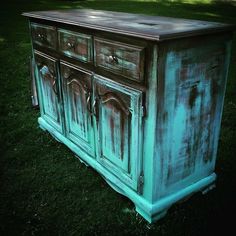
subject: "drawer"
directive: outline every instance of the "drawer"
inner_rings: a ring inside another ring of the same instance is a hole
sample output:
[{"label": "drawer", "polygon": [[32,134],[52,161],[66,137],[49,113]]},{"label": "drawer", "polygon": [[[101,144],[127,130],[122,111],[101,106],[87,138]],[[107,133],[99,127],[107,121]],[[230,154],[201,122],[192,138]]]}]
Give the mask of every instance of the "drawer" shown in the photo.
[{"label": "drawer", "polygon": [[92,39],[90,35],[83,34],[66,30],[60,29],[58,30],[59,38],[59,50],[64,54],[67,56],[78,59],[79,60],[85,62],[89,62],[91,61],[92,49]]},{"label": "drawer", "polygon": [[31,30],[33,43],[47,48],[56,49],[57,41],[57,35],[56,28],[52,26],[44,25],[36,23],[31,23]]},{"label": "drawer", "polygon": [[140,82],[143,80],[144,70],[144,48],[112,41],[105,40],[100,38],[94,38],[95,58],[95,65],[103,68],[110,71],[121,75],[133,80]]}]

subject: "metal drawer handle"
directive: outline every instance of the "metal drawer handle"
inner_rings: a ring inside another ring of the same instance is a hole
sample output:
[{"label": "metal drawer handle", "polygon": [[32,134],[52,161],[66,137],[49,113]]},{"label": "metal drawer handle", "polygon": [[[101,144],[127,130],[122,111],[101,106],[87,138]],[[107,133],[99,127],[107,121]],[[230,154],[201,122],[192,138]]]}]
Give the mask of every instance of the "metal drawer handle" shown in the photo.
[{"label": "metal drawer handle", "polygon": [[52,86],[52,88],[55,94],[58,95],[56,88],[56,80],[54,80]]},{"label": "metal drawer handle", "polygon": [[118,62],[118,58],[116,57],[117,56],[111,55],[107,58],[109,59],[109,63],[116,64],[120,63]]},{"label": "metal drawer handle", "polygon": [[95,97],[92,105],[92,115],[93,113],[96,119],[97,122],[99,118],[98,116],[98,112],[97,108],[98,110],[97,103],[97,99],[99,98]]},{"label": "metal drawer handle", "polygon": [[47,37],[44,35],[39,33],[38,35],[39,39],[43,40]]},{"label": "metal drawer handle", "polygon": [[75,48],[75,44],[71,42],[67,42],[67,46],[69,50],[70,49]]},{"label": "metal drawer handle", "polygon": [[90,114],[92,113],[91,108],[90,101],[91,97],[91,93],[89,92],[88,92],[86,100],[87,108]]}]

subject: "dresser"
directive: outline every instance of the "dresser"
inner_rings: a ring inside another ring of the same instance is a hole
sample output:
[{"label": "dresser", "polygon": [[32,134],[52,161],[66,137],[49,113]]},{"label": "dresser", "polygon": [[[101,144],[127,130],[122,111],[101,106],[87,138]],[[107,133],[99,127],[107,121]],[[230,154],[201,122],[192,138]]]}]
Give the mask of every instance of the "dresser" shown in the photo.
[{"label": "dresser", "polygon": [[39,125],[42,129],[49,132],[55,139],[64,144],[83,162],[96,170],[114,190],[128,197],[134,204],[137,212],[149,222],[153,222],[163,217],[174,203],[181,201],[198,191],[205,193],[215,186],[216,174],[214,173],[222,112],[230,54],[230,50],[234,26],[220,23],[181,19],[82,9],[82,10],[46,11],[22,13],[28,18],[32,43],[32,57],[31,64],[33,92],[32,96],[33,104],[39,103],[40,110]]}]

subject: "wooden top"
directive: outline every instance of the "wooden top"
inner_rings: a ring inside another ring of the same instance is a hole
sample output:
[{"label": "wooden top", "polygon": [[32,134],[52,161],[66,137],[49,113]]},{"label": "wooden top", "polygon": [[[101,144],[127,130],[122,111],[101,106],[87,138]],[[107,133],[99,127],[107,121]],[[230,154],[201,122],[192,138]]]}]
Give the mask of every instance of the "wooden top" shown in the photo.
[{"label": "wooden top", "polygon": [[42,19],[84,27],[94,29],[113,32],[125,35],[129,35],[156,41],[161,41],[169,39],[213,33],[213,32],[232,31],[235,29],[235,25],[223,24],[221,23],[193,20],[175,18],[134,14],[106,11],[87,9],[75,9],[71,10],[38,11],[23,13],[22,15],[32,18]]}]

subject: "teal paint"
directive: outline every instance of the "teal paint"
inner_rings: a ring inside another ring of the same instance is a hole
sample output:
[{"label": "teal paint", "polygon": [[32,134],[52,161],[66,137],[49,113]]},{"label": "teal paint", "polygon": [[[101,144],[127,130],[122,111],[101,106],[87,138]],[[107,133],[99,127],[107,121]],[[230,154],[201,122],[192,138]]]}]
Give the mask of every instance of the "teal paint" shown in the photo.
[{"label": "teal paint", "polygon": [[94,133],[92,125],[92,118],[89,109],[91,101],[90,99],[92,91],[91,82],[92,84],[92,74],[79,68],[74,67],[74,66],[64,62],[60,64],[61,70],[62,89],[63,95],[63,99],[65,111],[65,117],[66,127],[65,134],[67,138],[81,147],[84,151],[88,153],[92,156],[94,156]]},{"label": "teal paint", "polygon": [[50,123],[56,129],[62,133],[62,121],[60,103],[60,95],[58,95],[58,81],[56,60],[40,53],[35,52],[34,61],[35,59],[35,72],[38,89],[40,100],[41,113],[42,117]]},{"label": "teal paint", "polygon": [[[136,147],[141,146],[142,141],[142,137],[139,131],[142,127],[141,105],[142,103],[142,93],[132,88],[120,86],[120,84],[97,75],[94,78],[94,94],[97,100],[98,117],[95,121],[97,129],[96,136],[96,140],[99,140],[98,145],[97,160],[111,171],[118,178],[124,181],[127,185],[136,190],[138,187],[138,178],[140,171],[140,167],[139,163],[141,156],[140,150]],[[113,127],[110,126],[112,123]]]},{"label": "teal paint", "polygon": [[228,40],[223,41],[222,38],[211,43],[203,45],[187,48],[180,50],[181,46],[177,44],[169,49],[164,55],[165,64],[164,77],[162,77],[160,82],[164,84],[163,90],[159,96],[160,101],[159,106],[160,108],[157,121],[158,135],[156,141],[156,157],[159,158],[160,170],[159,182],[157,184],[155,195],[156,199],[162,198],[174,192],[179,191],[190,184],[210,175],[214,170],[219,132],[218,134],[220,124],[219,117],[222,113],[222,92],[225,86],[227,74],[225,61],[228,61]]},{"label": "teal paint", "polygon": [[[124,76],[126,80],[130,78],[129,85],[102,76],[88,70],[86,65],[78,67],[60,59],[60,53],[54,54],[54,58],[38,51],[33,51],[36,79],[41,112],[39,123],[41,128],[50,132],[54,138],[68,146],[80,159],[98,171],[112,188],[131,199],[134,203],[137,211],[150,223],[164,216],[171,205],[197,191],[204,191],[212,187],[216,178],[214,170],[222,109],[229,60],[230,44],[229,37],[227,35],[217,38],[208,36],[202,41],[194,37],[191,44],[185,39],[169,41],[164,43],[149,43],[141,47],[130,47],[126,44],[114,42],[108,47],[102,47],[98,50],[94,49],[95,59],[89,63],[99,66],[97,51],[108,55],[112,47],[115,51],[118,58],[118,65],[112,64],[105,65],[103,70],[108,70],[118,76]],[[81,57],[74,57],[69,53],[64,54],[86,63]],[[90,50],[97,46],[91,42]],[[83,39],[78,39],[78,43],[84,43]],[[63,31],[65,37],[67,40],[67,31]]]}]

